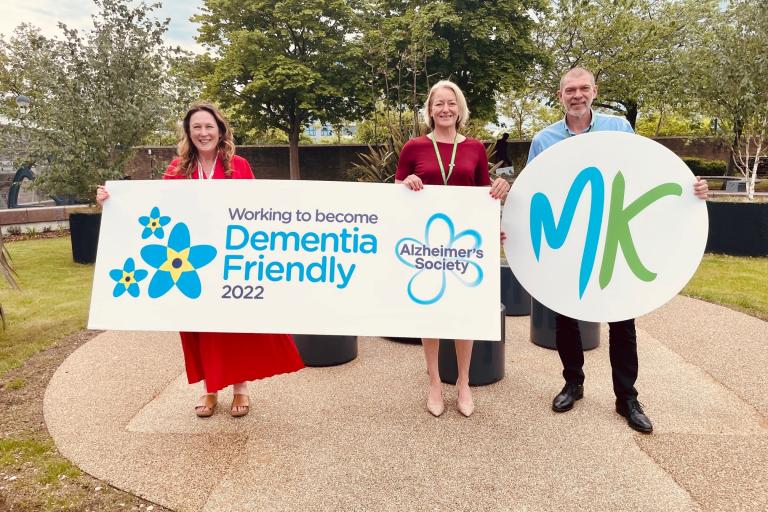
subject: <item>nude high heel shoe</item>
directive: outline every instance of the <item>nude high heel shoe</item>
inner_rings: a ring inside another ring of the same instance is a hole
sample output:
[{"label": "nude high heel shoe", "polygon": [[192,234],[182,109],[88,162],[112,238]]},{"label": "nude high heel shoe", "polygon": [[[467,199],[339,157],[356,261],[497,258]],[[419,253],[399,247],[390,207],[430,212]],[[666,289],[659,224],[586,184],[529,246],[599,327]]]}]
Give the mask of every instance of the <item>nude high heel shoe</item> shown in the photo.
[{"label": "nude high heel shoe", "polygon": [[467,400],[461,400],[461,398],[457,398],[457,408],[460,413],[466,417],[470,417],[474,411],[474,404],[470,390],[469,399]]},{"label": "nude high heel shoe", "polygon": [[433,416],[438,417],[442,415],[445,409],[443,401],[437,402],[432,402],[427,399],[427,409]]}]

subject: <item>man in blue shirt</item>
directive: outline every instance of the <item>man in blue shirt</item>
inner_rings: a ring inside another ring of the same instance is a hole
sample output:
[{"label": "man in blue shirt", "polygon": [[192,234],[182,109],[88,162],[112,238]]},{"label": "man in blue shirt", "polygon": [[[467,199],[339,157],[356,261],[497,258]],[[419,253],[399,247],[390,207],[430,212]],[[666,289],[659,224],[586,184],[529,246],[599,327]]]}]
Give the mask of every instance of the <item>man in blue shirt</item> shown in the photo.
[{"label": "man in blue shirt", "polygon": [[[545,128],[535,135],[531,144],[528,159],[529,163],[540,153],[549,147],[572,136],[593,131],[620,131],[635,133],[626,118],[597,113],[590,108],[598,90],[592,72],[578,67],[570,70],[561,78],[558,97],[566,112],[564,119]],[[652,424],[637,398],[638,393],[634,386],[638,373],[638,364],[636,334],[634,319],[609,323],[609,354],[612,370],[613,389],[616,396],[616,411],[626,418],[630,427],[644,433],[652,433]],[[563,377],[567,383],[553,401],[552,408],[556,413],[570,410],[576,401],[583,397],[584,374],[583,369],[584,359],[578,321],[558,313],[556,317],[556,346],[563,365]],[[698,180],[694,186],[694,193],[702,199],[706,198],[708,190],[706,181]]]}]

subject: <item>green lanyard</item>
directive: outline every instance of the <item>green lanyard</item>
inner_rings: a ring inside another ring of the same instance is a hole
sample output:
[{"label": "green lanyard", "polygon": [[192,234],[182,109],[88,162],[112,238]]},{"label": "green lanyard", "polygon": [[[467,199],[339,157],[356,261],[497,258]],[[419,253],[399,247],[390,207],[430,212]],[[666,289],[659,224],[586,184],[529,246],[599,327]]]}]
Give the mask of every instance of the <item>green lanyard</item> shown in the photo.
[{"label": "green lanyard", "polygon": [[454,168],[454,164],[456,153],[457,147],[457,143],[456,141],[458,133],[454,136],[452,152],[451,158],[449,166],[449,171],[447,177],[445,172],[443,163],[437,146],[436,137],[434,133],[432,133],[432,140],[434,149],[440,169],[443,180],[445,185],[448,185],[448,181],[452,174]]}]

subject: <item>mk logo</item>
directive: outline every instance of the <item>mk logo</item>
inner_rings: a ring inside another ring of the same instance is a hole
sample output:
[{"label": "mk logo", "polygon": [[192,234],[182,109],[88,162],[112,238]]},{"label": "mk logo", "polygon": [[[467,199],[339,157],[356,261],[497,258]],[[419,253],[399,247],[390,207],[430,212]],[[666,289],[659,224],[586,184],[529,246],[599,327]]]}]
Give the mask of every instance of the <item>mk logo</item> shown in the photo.
[{"label": "mk logo", "polygon": [[[563,207],[559,221],[556,224],[551,203],[546,195],[540,192],[532,195],[530,212],[530,233],[536,260],[540,259],[542,231],[548,244],[553,250],[562,247],[569,233],[577,206],[587,186],[590,185],[591,198],[587,229],[579,276],[579,298],[581,298],[591,277],[595,262],[603,219],[605,196],[605,186],[602,174],[597,167],[587,167],[578,174],[570,188]],[[620,171],[614,178],[612,185],[606,232],[606,237],[599,277],[600,288],[605,289],[612,279],[616,257],[619,245],[630,269],[636,277],[643,281],[653,281],[657,274],[645,267],[639,257],[633,241],[629,224],[632,219],[653,203],[666,196],[682,196],[682,187],[676,183],[665,183],[649,190],[625,207],[625,178]]]}]

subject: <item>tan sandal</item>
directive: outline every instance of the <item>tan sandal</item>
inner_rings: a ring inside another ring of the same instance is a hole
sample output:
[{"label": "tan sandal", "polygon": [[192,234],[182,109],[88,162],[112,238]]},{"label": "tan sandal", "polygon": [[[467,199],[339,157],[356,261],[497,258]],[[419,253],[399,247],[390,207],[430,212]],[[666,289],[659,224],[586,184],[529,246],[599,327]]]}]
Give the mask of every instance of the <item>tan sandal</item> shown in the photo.
[{"label": "tan sandal", "polygon": [[234,394],[232,403],[230,413],[232,417],[241,417],[245,416],[249,413],[249,409],[250,405],[249,395],[245,394]]},{"label": "tan sandal", "polygon": [[217,403],[217,394],[207,394],[201,396],[200,399],[201,403],[195,406],[195,412],[198,417],[204,418],[211,417],[214,413]]}]

